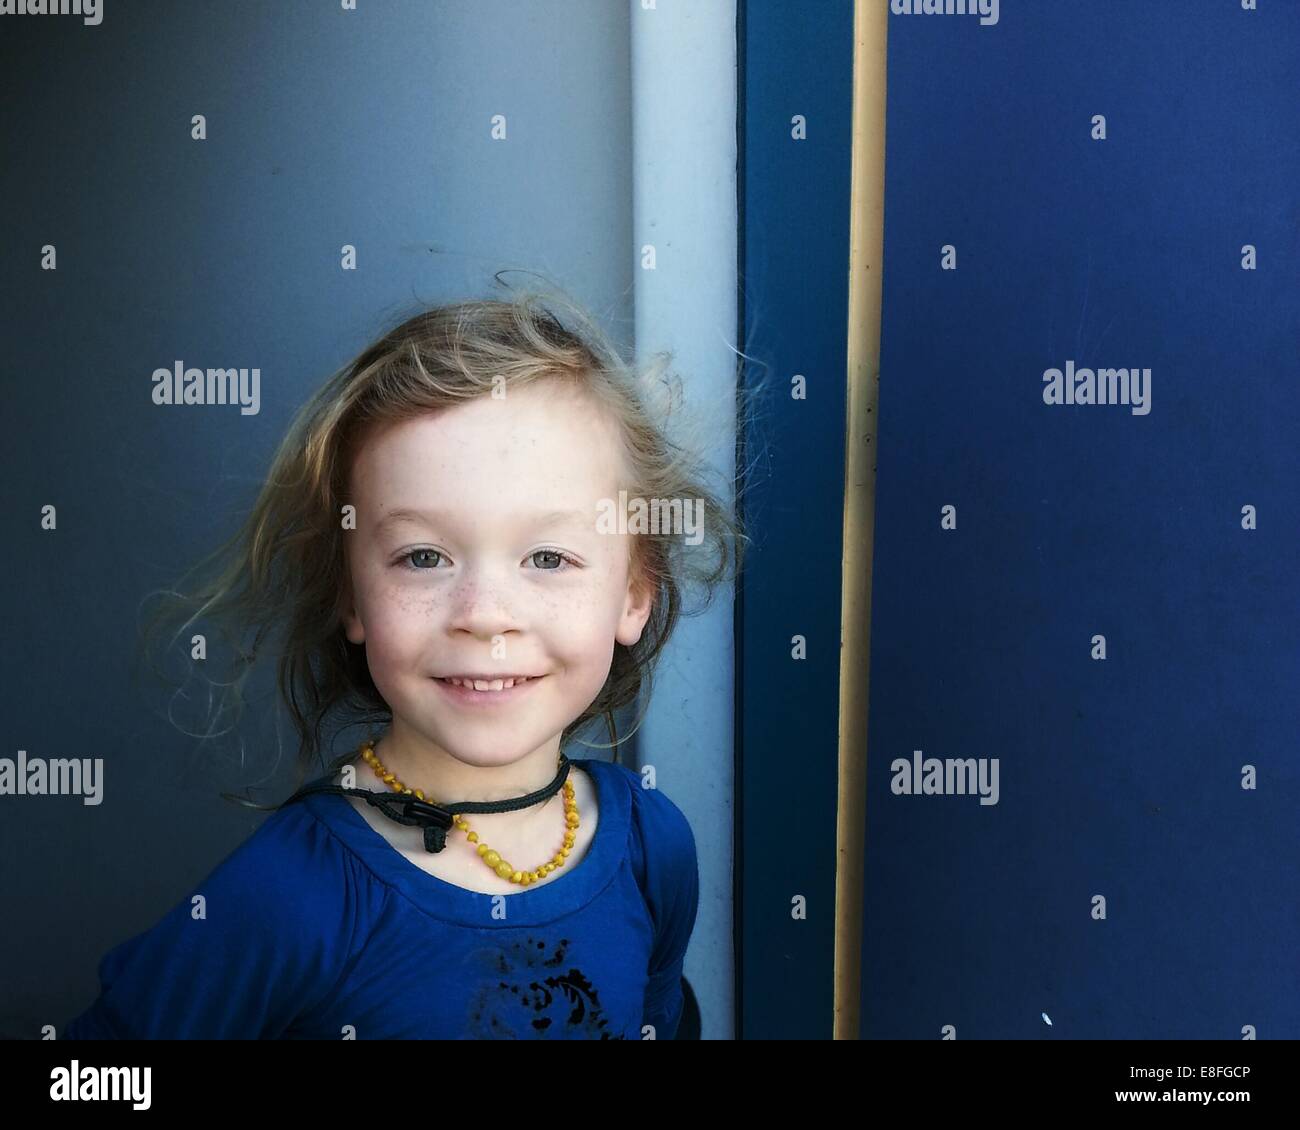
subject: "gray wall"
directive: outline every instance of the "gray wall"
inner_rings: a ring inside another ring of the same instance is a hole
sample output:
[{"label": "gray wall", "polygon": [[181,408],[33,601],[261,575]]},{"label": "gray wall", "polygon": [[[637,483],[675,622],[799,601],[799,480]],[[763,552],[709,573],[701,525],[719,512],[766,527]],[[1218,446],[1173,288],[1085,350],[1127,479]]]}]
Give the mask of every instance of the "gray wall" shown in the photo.
[{"label": "gray wall", "polygon": [[[104,950],[147,926],[261,822],[215,795],[265,768],[265,802],[282,797],[295,747],[286,720],[276,717],[270,683],[221,765],[165,720],[128,671],[141,597],[168,582],[229,531],[255,494],[274,446],[296,406],[323,377],[362,347],[380,324],[414,305],[489,292],[492,271],[515,266],[542,271],[594,308],[620,339],[631,339],[633,269],[628,4],[572,0],[559,4],[390,0],[351,11],[307,1],[178,4],[108,1],[99,27],[71,17],[9,17],[0,31],[0,68],[14,92],[0,112],[9,159],[0,169],[9,232],[0,249],[6,303],[0,353],[10,428],[2,449],[10,602],[2,678],[8,733],[1,756],[104,758],[105,803],[89,808],[68,797],[1,798],[0,1035],[32,1036],[81,1010],[97,993],[96,965]],[[150,373],[180,358],[188,364],[261,367],[261,409],[152,405]],[[360,270],[339,270],[341,245],[356,245]],[[489,138],[489,118],[507,115],[508,142]],[[57,506],[57,532],[39,529],[42,505]],[[208,140],[190,140],[190,118],[206,114]],[[57,271],[39,269],[43,245],[57,247]]]}]

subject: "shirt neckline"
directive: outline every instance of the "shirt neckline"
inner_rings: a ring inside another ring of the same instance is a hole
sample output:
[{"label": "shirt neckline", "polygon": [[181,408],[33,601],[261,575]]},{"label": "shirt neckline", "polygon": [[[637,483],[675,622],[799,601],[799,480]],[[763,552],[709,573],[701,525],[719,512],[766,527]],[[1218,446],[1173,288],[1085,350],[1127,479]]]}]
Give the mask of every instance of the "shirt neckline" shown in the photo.
[{"label": "shirt neckline", "polygon": [[[395,888],[430,916],[463,925],[488,928],[538,925],[586,906],[612,880],[623,858],[630,825],[630,791],[614,787],[617,767],[597,759],[569,759],[572,765],[589,773],[597,790],[599,817],[595,834],[585,856],[568,873],[536,887],[501,895],[472,891],[428,873],[406,858],[370,825],[343,794],[313,794],[301,801],[341,839],[381,881]],[[497,897],[504,899],[505,918],[492,916]]]}]

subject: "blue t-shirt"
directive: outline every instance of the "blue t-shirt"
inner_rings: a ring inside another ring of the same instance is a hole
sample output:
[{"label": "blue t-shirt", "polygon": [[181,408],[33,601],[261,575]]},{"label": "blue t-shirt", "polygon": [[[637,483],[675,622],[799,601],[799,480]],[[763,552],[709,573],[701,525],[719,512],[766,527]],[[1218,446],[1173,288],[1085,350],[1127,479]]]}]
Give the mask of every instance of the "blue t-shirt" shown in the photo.
[{"label": "blue t-shirt", "polygon": [[[504,897],[474,892],[432,876],[396,851],[341,794],[312,794],[275,812],[157,924],[105,953],[98,968],[103,993],[90,1008],[66,1026],[63,1039],[643,1039],[642,1025],[654,1025],[654,1039],[674,1038],[682,1011],[681,967],[699,904],[695,838],[678,806],[626,767],[598,760],[570,759],[594,778],[600,813],[589,851],[564,876]],[[204,895],[206,917],[192,916],[194,895]]]}]

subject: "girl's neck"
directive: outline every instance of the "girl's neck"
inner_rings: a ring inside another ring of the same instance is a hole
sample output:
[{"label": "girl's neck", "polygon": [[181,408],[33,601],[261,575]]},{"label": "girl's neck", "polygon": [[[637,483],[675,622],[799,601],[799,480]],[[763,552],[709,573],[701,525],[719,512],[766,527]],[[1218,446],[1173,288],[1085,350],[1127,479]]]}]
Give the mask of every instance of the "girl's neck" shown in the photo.
[{"label": "girl's neck", "polygon": [[480,802],[515,799],[543,788],[554,779],[558,767],[559,735],[532,752],[511,763],[493,766],[477,766],[460,761],[432,743],[410,733],[395,722],[374,745],[375,756],[404,786],[420,790],[440,803],[453,801]]}]

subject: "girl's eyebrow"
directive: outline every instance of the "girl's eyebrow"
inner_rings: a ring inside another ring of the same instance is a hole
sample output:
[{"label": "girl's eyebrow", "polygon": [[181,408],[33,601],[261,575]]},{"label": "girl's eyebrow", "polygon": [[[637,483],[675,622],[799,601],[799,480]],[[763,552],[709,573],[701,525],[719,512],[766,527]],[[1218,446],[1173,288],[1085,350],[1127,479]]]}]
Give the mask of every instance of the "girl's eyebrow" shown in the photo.
[{"label": "girl's eyebrow", "polygon": [[[454,524],[454,516],[437,509],[422,510],[406,508],[389,510],[376,524],[377,529],[400,524]],[[558,509],[547,511],[539,515],[519,514],[517,520],[521,523],[527,522],[536,528],[545,528],[572,522],[585,524],[591,520],[591,515],[580,509]]]}]

